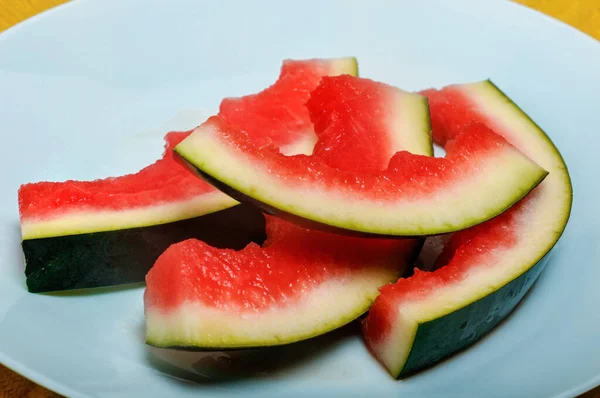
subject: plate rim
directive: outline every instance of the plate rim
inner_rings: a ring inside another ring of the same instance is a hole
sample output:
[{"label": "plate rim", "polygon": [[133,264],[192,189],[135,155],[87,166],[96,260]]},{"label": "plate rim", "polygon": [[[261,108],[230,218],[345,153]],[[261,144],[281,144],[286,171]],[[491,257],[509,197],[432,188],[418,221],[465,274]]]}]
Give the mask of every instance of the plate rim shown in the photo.
[{"label": "plate rim", "polygon": [[[11,356],[0,350],[0,364],[21,376],[55,393],[71,397],[93,397],[87,393],[73,388],[24,364]],[[571,33],[579,40],[584,40],[595,46],[600,46],[600,40],[565,22],[553,16],[512,0],[494,0],[494,2],[489,2],[486,6],[518,9],[523,12],[545,21],[544,23],[553,25]],[[89,4],[99,0],[80,0],[74,1],[70,0],[37,13],[13,25],[0,33],[0,49],[6,40],[10,40],[14,35],[18,35],[20,31],[28,29],[44,18],[53,18],[55,14],[60,13],[65,9],[72,7],[85,7]],[[589,392],[600,385],[600,369],[597,374],[585,382],[551,396],[550,398],[566,398],[580,395]],[[460,0],[461,7],[469,8],[469,4],[478,4],[480,0]],[[162,376],[172,378],[172,376],[163,374]]]}]

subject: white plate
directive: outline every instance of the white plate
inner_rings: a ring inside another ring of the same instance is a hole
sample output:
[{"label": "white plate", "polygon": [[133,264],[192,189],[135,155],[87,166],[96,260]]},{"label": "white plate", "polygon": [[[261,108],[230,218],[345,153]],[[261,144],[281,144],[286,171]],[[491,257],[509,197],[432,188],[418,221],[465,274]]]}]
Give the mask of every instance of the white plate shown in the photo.
[{"label": "white plate", "polygon": [[[598,181],[600,46],[596,41],[561,23],[512,3],[495,1],[243,1],[211,2],[186,1],[78,0],[38,16],[0,35],[0,129],[5,148],[2,153],[0,249],[0,361],[43,385],[69,396],[131,397],[226,396],[241,393],[258,396],[387,395],[407,397],[526,397],[571,396],[600,384],[600,295]],[[225,356],[151,351],[143,344],[142,287],[85,295],[36,295],[25,292],[15,191],[21,183],[36,180],[98,177],[132,172],[160,156],[165,121],[174,118],[188,128],[216,109],[221,97],[255,92],[274,81],[281,59],[357,55],[362,75],[410,89],[491,78],[545,128],[565,157],[573,177],[575,200],[571,221],[543,276],[517,312],[480,343],[434,368],[404,381],[393,381],[366,352],[356,334],[308,342],[299,349],[269,353],[271,359],[250,355]],[[198,375],[241,366],[256,373],[254,378],[208,382]],[[195,379],[197,385],[164,375]]]}]

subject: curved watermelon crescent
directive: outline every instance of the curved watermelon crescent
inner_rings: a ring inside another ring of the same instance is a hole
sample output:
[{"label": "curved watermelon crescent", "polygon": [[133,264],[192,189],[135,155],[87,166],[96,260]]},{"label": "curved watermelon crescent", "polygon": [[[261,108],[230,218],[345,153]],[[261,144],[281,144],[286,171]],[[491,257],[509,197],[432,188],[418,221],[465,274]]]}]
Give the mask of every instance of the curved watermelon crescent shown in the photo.
[{"label": "curved watermelon crescent", "polygon": [[[436,272],[455,272],[450,269],[442,268],[432,273],[417,271],[414,277],[421,281],[433,280],[433,289],[427,293],[418,292],[419,287],[411,284],[411,279],[400,280],[398,284],[385,287],[375,302],[364,324],[365,338],[371,351],[394,377],[409,375],[436,362],[453,353],[468,346],[486,334],[511,312],[524,296],[546,266],[550,251],[562,235],[570,215],[572,200],[572,188],[567,167],[559,152],[547,135],[515,104],[490,81],[453,86],[442,90],[438,101],[444,101],[445,93],[450,93],[464,100],[469,112],[478,120],[483,121],[525,154],[551,173],[529,196],[499,219],[481,225],[473,236],[488,232],[492,228],[509,228],[502,236],[514,230],[516,237],[504,247],[502,243],[492,244],[484,256],[455,253],[447,268],[460,267],[456,261],[464,261],[462,273],[451,282],[436,280]],[[439,116],[440,123],[444,128],[457,124],[453,114]],[[424,92],[432,102],[441,92],[429,90]],[[473,241],[462,245],[468,250]],[[436,109],[432,104],[432,119]],[[461,255],[466,255],[464,260],[459,259]]]},{"label": "curved watermelon crescent", "polygon": [[388,261],[380,265],[370,264],[359,272],[354,272],[350,278],[340,278],[324,282],[303,296],[290,311],[290,305],[254,313],[248,311],[242,316],[235,310],[228,312],[198,303],[184,304],[171,311],[164,311],[147,308],[145,312],[146,320],[146,343],[152,346],[198,350],[245,348],[288,344],[317,336],[335,329],[352,321],[366,312],[378,293],[372,286],[381,286],[398,277],[398,268]]},{"label": "curved watermelon crescent", "polygon": [[[485,153],[473,155],[470,141],[477,137],[473,134],[456,139],[457,155],[452,157],[452,163],[442,163],[451,158],[431,160],[445,165],[441,166],[432,163],[432,171],[422,179],[410,175],[413,166],[422,170],[425,160],[405,152],[395,166],[413,191],[404,194],[405,186],[400,183],[390,188],[386,174],[365,180],[358,180],[356,174],[322,166],[316,162],[302,165],[302,159],[290,157],[254,146],[238,132],[233,132],[217,118],[212,118],[198,128],[174,150],[193,166],[210,182],[237,200],[251,202],[266,211],[296,221],[303,220],[305,225],[317,229],[342,231],[346,233],[417,237],[453,232],[479,224],[500,214],[524,197],[546,177],[547,172],[511,146],[504,143],[494,142],[485,148]],[[422,112],[422,103],[403,93],[395,99],[399,112],[412,115]],[[355,189],[356,184],[367,184],[365,190]],[[451,168],[452,175],[445,174],[444,167]],[[442,187],[433,191],[427,187]],[[392,177],[395,171],[387,171]],[[319,177],[323,172],[325,179]]]}]

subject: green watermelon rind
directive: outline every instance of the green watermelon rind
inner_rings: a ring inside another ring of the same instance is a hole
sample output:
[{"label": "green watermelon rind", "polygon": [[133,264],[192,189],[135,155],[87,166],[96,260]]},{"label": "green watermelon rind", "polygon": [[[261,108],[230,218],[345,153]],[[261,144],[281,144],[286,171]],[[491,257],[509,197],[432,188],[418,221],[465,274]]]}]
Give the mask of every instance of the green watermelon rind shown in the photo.
[{"label": "green watermelon rind", "polygon": [[201,239],[212,246],[240,250],[250,242],[261,244],[265,239],[265,217],[254,207],[243,204],[198,217],[169,223],[138,228],[132,228],[109,231],[24,240],[22,246],[26,265],[25,274],[28,291],[32,293],[51,292],[102,287],[143,282],[145,276],[161,253],[172,244],[191,238]]},{"label": "green watermelon rind", "polygon": [[[484,295],[475,302],[467,305],[439,318],[420,322],[414,330],[414,336],[408,357],[403,360],[404,365],[389,372],[400,378],[408,376],[436,363],[451,354],[466,348],[485,336],[506,318],[516,307],[526,295],[547,265],[550,257],[551,251],[531,268],[491,294]],[[447,330],[457,330],[460,335],[456,338],[448,337]],[[485,315],[473,316],[473,312]]]},{"label": "green watermelon rind", "polygon": [[[430,311],[424,310],[418,311],[412,319],[402,319],[403,327],[397,341],[386,346],[385,351],[393,357],[394,351],[401,354],[385,364],[392,376],[399,378],[409,376],[467,347],[483,337],[511,313],[530,289],[546,266],[553,249],[562,235],[569,220],[572,204],[572,186],[567,167],[561,154],[544,131],[490,80],[462,86],[478,95],[494,98],[505,105],[505,111],[512,112],[516,122],[525,122],[535,133],[535,138],[546,145],[545,152],[553,163],[547,184],[551,184],[554,179],[561,187],[560,192],[563,203],[556,207],[562,210],[560,214],[552,214],[556,221],[555,228],[547,232],[548,243],[538,250],[531,260],[519,265],[518,270],[502,280],[495,280],[484,285],[485,280],[480,280],[475,293],[470,291],[468,296],[458,295],[455,303],[442,303],[426,299],[422,302],[431,301]],[[503,115],[505,121],[508,115]]]}]

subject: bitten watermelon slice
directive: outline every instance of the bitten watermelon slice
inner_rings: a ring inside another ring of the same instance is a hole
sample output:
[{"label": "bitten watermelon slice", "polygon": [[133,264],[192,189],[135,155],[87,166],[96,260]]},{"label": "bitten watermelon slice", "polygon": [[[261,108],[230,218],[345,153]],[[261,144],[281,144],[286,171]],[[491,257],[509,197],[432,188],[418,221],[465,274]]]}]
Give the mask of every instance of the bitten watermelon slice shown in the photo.
[{"label": "bitten watermelon slice", "polygon": [[559,152],[543,131],[490,81],[485,81],[423,92],[430,100],[434,139],[442,145],[455,138],[461,127],[475,122],[484,123],[550,172],[548,177],[530,194],[502,215],[475,227],[456,233],[449,238],[432,268],[433,272],[416,271],[414,276],[383,288],[364,323],[365,340],[370,350],[394,377],[411,374],[471,344],[491,330],[514,309],[546,266],[549,252],[559,239],[567,224],[572,204],[572,189],[567,168]]},{"label": "bitten watermelon slice", "polygon": [[[200,172],[210,183],[238,200],[250,202],[273,214],[280,215],[312,227],[343,232],[395,236],[420,236],[453,232],[481,223],[503,212],[523,197],[544,179],[548,173],[500,137],[487,129],[474,133],[468,130],[456,136],[445,158],[433,158],[404,152],[396,153],[385,171],[377,173],[338,169],[322,162],[320,156],[286,156],[268,146],[258,146],[245,134],[228,126],[226,121],[218,118],[210,118],[174,149]],[[337,129],[352,125],[352,119],[359,116],[371,118],[371,124],[401,130],[424,117],[424,113],[419,107],[420,102],[406,96],[385,92],[380,100],[394,105],[379,113],[370,111],[347,114],[344,121],[337,121],[345,115],[343,110],[332,116],[332,128]],[[360,79],[348,76],[325,78],[344,80],[350,91],[353,85],[360,86]],[[347,158],[352,159],[353,154],[348,151]]]},{"label": "bitten watermelon slice", "polygon": [[[28,291],[37,292],[104,286],[143,281],[146,273],[159,255],[171,244],[189,238],[200,238],[215,246],[239,249],[251,241],[260,242],[264,239],[264,218],[257,210],[249,206],[237,206],[237,202],[194,176],[189,170],[173,158],[171,148],[189,134],[178,133],[168,136],[169,143],[164,158],[135,174],[95,181],[44,182],[24,185],[19,189],[19,205]],[[284,61],[278,81],[261,93],[240,98],[224,99],[218,115],[234,125],[242,118],[253,115],[255,124],[246,123],[244,132],[259,145],[271,141],[287,153],[310,153],[316,140],[309,116],[304,104],[323,75],[358,72],[355,58],[296,60]]]},{"label": "bitten watermelon slice", "polygon": [[[421,242],[416,240],[382,240],[341,236],[303,228],[270,215],[267,219],[267,240],[262,248],[253,244],[238,252],[213,248],[202,242],[190,240],[171,246],[157,261],[146,277],[145,307],[147,344],[164,347],[183,347],[200,349],[269,346],[289,343],[321,334],[346,324],[366,312],[382,285],[396,280],[414,259]],[[322,156],[321,161],[343,165],[343,158],[352,157],[352,166],[380,171],[387,166],[391,153],[402,148],[405,142],[416,142],[412,149],[421,154],[432,153],[427,103],[423,97],[367,80],[358,80],[351,97],[346,91],[347,76],[339,79],[325,79],[311,97],[309,107],[313,120],[352,115],[352,123],[340,121],[338,133],[317,123],[316,133],[319,137],[314,156]],[[368,113],[355,112],[367,105],[374,113],[386,112],[398,103],[387,98],[401,99],[408,109],[417,110],[420,117],[402,123],[403,112],[392,123],[380,123]],[[348,140],[367,143],[349,149]],[[315,113],[322,110],[321,103],[327,103],[329,110],[322,114]],[[226,125],[222,120],[215,118],[208,122]]]}]

